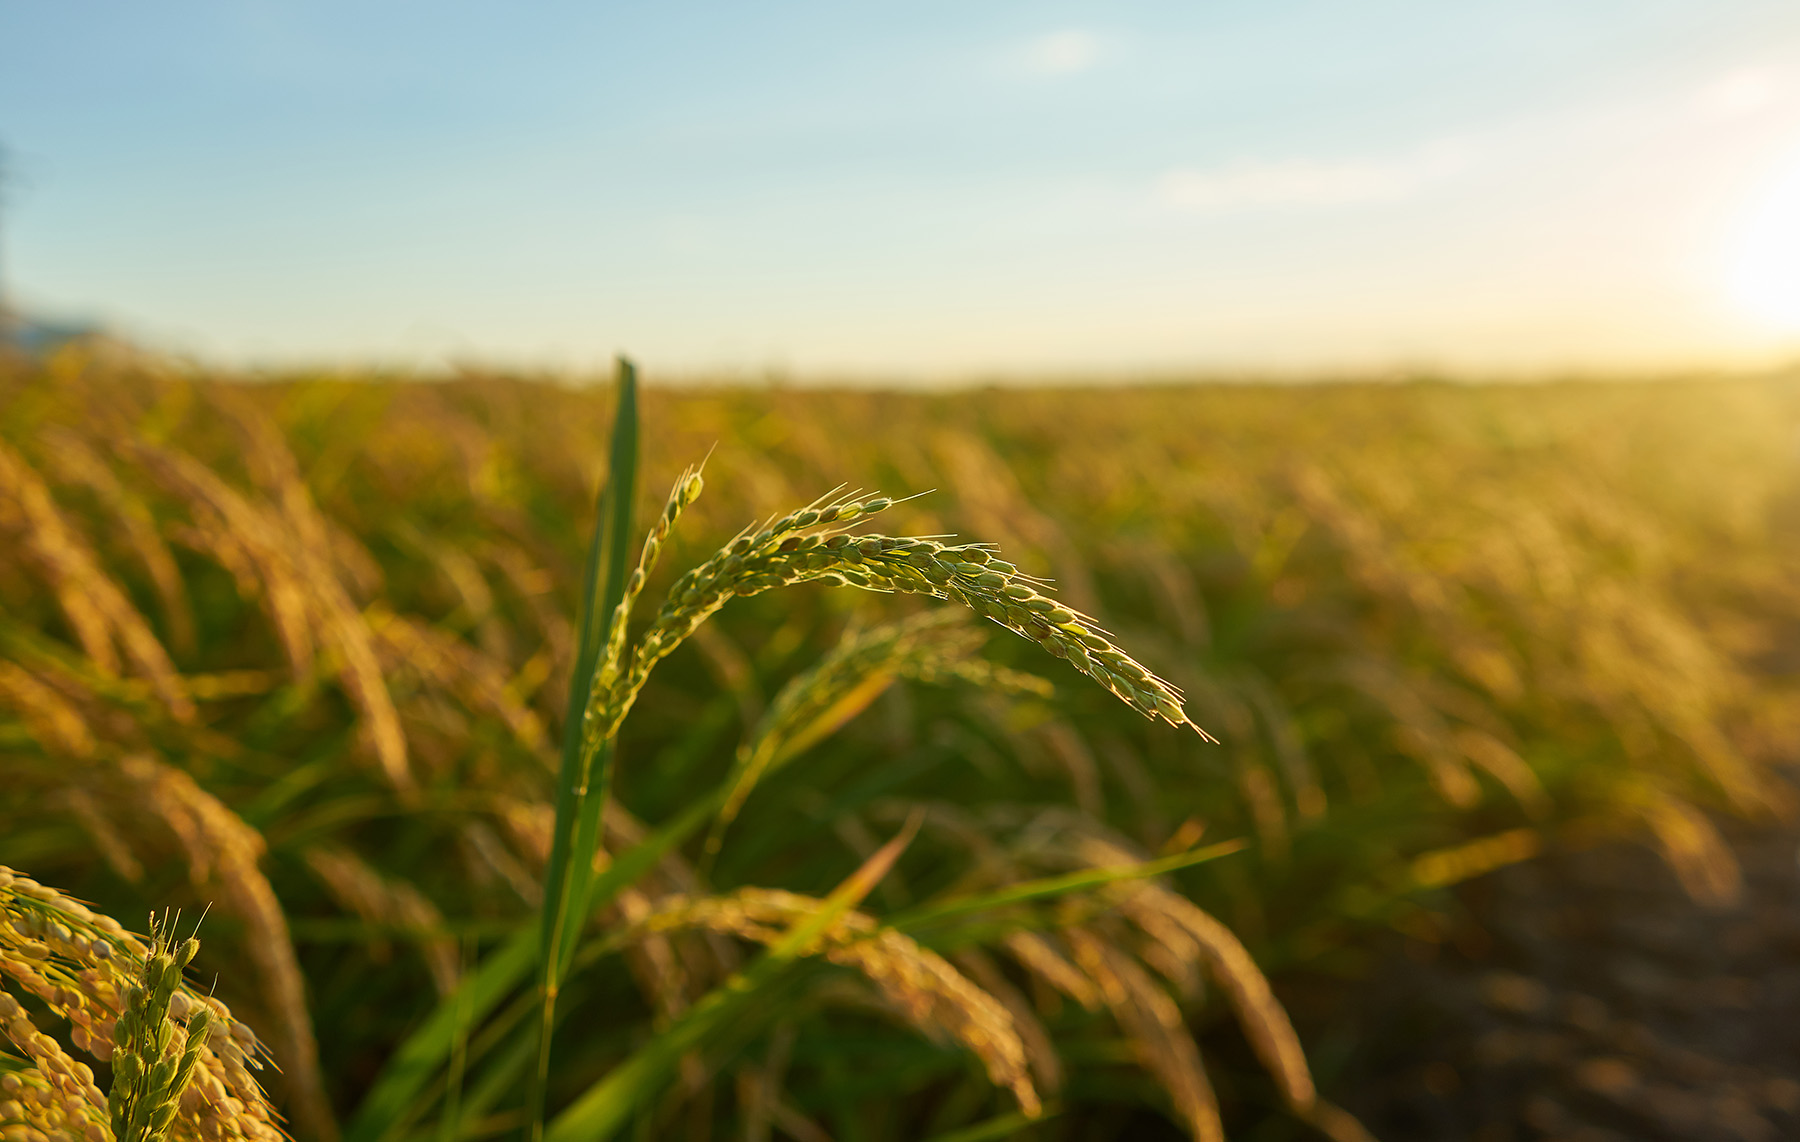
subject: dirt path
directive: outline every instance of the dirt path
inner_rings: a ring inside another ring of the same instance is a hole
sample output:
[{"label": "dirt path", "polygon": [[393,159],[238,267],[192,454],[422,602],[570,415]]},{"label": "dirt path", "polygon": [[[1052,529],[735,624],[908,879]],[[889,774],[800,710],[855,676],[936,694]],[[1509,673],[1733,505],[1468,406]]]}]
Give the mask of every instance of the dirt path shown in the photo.
[{"label": "dirt path", "polygon": [[1704,909],[1691,901],[1659,858],[1647,849],[1622,845],[1554,854],[1465,885],[1462,898],[1475,923],[1450,947],[1413,946],[1389,964],[1359,1000],[1362,1044],[1340,1097],[1384,1142],[1677,1141],[1766,1142],[1800,1138],[1800,866],[1793,832],[1766,831],[1733,837],[1746,876],[1742,903],[1729,909]]}]

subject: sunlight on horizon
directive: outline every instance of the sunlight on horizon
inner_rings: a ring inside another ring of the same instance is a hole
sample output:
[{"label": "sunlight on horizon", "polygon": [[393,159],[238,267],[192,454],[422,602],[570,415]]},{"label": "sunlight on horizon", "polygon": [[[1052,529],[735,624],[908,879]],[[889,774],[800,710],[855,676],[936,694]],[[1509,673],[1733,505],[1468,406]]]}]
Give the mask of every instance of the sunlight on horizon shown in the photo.
[{"label": "sunlight on horizon", "polygon": [[155,11],[99,0],[105,20],[58,5],[0,5],[0,148],[8,162],[0,289],[32,316],[94,322],[137,342],[225,364],[600,367],[621,347],[663,372],[943,379],[1058,372],[1276,374],[1424,369],[1475,374],[1769,366],[1800,355],[1800,5],[1732,0],[1677,10],[1605,0],[1573,7],[1546,0],[1400,1],[1375,19],[1346,8],[1285,3],[1202,9],[1166,1],[1051,13],[1019,1],[954,9],[840,9],[812,0],[748,9],[708,0],[636,9],[469,0],[422,29],[398,7],[276,0],[227,16],[216,0],[173,0]]},{"label": "sunlight on horizon", "polygon": [[1796,154],[1787,165],[1748,205],[1736,228],[1729,257],[1725,286],[1731,302],[1744,316],[1777,333],[1800,333],[1800,154]]}]

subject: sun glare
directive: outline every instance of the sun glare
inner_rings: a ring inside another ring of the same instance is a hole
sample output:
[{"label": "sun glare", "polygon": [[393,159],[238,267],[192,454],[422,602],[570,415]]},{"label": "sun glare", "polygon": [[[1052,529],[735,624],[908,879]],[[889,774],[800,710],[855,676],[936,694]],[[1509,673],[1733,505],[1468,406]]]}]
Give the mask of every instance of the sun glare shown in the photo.
[{"label": "sun glare", "polygon": [[1740,222],[1729,257],[1725,285],[1732,304],[1747,317],[1783,332],[1800,332],[1800,161],[1790,167],[1751,202]]}]

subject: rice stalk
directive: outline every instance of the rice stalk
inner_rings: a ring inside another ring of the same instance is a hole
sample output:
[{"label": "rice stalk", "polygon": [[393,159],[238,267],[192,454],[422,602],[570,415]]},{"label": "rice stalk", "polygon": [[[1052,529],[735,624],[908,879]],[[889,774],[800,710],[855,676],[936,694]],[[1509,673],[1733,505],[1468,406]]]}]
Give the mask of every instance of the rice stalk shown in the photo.
[{"label": "rice stalk", "polygon": [[593,742],[587,731],[592,709],[591,691],[610,657],[612,618],[628,591],[625,568],[638,466],[637,370],[629,360],[620,356],[611,445],[582,577],[578,634],[572,666],[557,786],[553,839],[546,870],[537,956],[540,1017],[537,1029],[537,1064],[526,1093],[526,1135],[533,1142],[543,1138],[545,1097],[558,993],[589,908],[593,857],[603,838],[603,819],[611,784],[611,738]]}]

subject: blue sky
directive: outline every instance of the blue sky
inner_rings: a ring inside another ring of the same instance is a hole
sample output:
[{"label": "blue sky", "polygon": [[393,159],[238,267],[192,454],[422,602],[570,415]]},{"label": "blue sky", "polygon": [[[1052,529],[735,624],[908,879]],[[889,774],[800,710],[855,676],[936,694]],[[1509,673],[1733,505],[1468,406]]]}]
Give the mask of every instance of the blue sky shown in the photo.
[{"label": "blue sky", "polygon": [[237,363],[481,361],[585,369],[626,348],[655,371],[939,378],[997,373],[1448,368],[1473,372],[1741,363],[1790,358],[1800,349],[1800,273],[1770,251],[1800,250],[1800,5],[1790,0],[1407,0],[1058,4],[654,4],[0,0],[0,134],[14,172],[0,242],[11,293],[39,311],[96,315],[151,343]]}]

